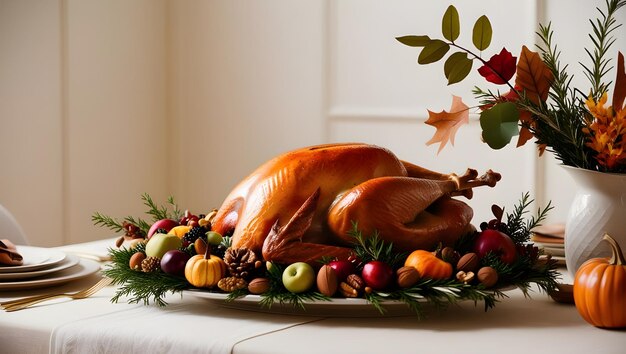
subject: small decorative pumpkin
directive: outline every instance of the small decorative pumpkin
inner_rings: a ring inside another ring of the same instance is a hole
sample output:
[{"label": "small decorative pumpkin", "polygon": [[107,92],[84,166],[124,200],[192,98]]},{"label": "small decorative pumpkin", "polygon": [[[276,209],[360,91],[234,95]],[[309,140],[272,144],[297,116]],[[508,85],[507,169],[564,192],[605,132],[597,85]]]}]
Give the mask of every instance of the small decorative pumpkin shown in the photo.
[{"label": "small decorative pumpkin", "polygon": [[210,247],[206,247],[205,255],[195,255],[188,260],[185,267],[185,277],[189,283],[196,287],[205,288],[210,288],[215,286],[227,273],[227,264],[220,258],[210,254]]},{"label": "small decorative pumpkin", "polygon": [[573,287],[575,306],[582,317],[593,326],[604,328],[619,328],[626,327],[626,262],[623,254],[617,242],[607,234],[602,238],[610,244],[612,251],[612,258],[595,258],[588,260],[580,266],[576,273]]},{"label": "small decorative pumpkin", "polygon": [[446,279],[451,277],[453,269],[451,264],[440,259],[434,254],[425,250],[415,250],[407,258],[404,265],[413,267],[418,271],[420,278],[441,279]]}]

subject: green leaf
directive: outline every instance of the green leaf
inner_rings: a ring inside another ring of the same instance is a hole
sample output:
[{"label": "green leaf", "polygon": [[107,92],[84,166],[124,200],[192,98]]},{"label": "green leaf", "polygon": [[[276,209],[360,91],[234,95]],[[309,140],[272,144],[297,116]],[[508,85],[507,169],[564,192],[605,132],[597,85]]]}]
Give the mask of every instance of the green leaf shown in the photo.
[{"label": "green leaf", "polygon": [[472,67],[473,61],[467,57],[467,53],[463,52],[456,52],[451,55],[446,61],[444,65],[444,71],[445,75],[448,80],[448,85],[450,85],[462,81],[470,72]]},{"label": "green leaf", "polygon": [[452,5],[450,5],[444,14],[442,21],[442,31],[444,38],[448,39],[449,41],[454,42],[458,37],[460,33],[460,24],[459,15],[457,9]]},{"label": "green leaf", "polygon": [[483,130],[482,135],[483,139],[492,149],[500,149],[507,145],[511,140],[512,137],[519,134],[519,128],[518,124],[519,118],[519,112],[514,103],[508,102],[499,103],[481,113],[480,118],[481,129]]},{"label": "green leaf", "polygon": [[474,25],[473,30],[473,35],[472,39],[474,44],[477,49],[482,51],[489,47],[492,37],[492,27],[488,18],[484,15],[479,18]]},{"label": "green leaf", "polygon": [[435,62],[441,59],[448,51],[450,47],[447,43],[441,40],[431,40],[422,50],[418,58],[418,64],[427,64]]},{"label": "green leaf", "polygon": [[406,35],[408,36],[396,37],[398,41],[405,45],[413,47],[423,47],[429,43],[430,42],[430,38],[428,36],[424,35]]}]

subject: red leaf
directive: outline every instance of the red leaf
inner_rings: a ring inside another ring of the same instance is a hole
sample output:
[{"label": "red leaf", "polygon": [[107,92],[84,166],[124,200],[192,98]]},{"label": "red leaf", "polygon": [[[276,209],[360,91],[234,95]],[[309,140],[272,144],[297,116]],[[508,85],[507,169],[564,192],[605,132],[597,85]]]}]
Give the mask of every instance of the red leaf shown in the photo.
[{"label": "red leaf", "polygon": [[436,131],[432,138],[425,144],[428,145],[439,142],[440,144],[437,154],[439,153],[447,143],[449,140],[453,146],[454,144],[454,138],[457,131],[461,125],[469,123],[469,107],[463,103],[461,97],[453,95],[453,101],[449,112],[444,111],[437,113],[428,110],[429,116],[425,123],[435,127]]},{"label": "red leaf", "polygon": [[517,58],[512,56],[504,47],[499,54],[493,55],[487,63],[478,69],[478,72],[489,82],[496,84],[505,84],[514,76],[516,69],[516,62]]},{"label": "red leaf", "polygon": [[612,106],[615,111],[618,112],[624,109],[624,101],[626,94],[626,75],[624,65],[624,57],[622,53],[618,52],[617,74],[616,77],[614,91],[612,101]]},{"label": "red leaf", "polygon": [[542,61],[538,53],[530,51],[526,46],[523,46],[519,62],[517,68],[517,74],[515,82],[515,85],[521,87],[525,92],[527,98],[536,104],[547,101],[548,94],[553,78],[552,73],[545,63]]}]

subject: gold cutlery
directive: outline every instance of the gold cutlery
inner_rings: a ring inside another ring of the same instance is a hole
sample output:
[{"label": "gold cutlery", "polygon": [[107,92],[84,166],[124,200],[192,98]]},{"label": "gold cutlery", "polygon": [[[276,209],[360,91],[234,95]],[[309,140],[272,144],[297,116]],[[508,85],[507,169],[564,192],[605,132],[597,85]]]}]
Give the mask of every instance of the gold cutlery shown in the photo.
[{"label": "gold cutlery", "polygon": [[0,308],[1,308],[8,312],[24,309],[40,302],[63,297],[69,297],[73,299],[83,299],[89,297],[108,285],[112,283],[112,279],[105,277],[90,287],[74,293],[63,293],[39,295],[13,300],[7,301],[0,303]]}]

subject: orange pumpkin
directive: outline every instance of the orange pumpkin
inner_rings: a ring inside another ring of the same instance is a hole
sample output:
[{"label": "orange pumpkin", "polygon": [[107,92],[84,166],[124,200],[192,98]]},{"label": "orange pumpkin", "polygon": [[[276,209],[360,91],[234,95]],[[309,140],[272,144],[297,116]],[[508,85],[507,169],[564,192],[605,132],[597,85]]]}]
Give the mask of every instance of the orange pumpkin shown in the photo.
[{"label": "orange pumpkin", "polygon": [[575,306],[582,317],[593,326],[604,328],[617,328],[626,327],[626,262],[623,254],[617,242],[607,234],[602,238],[610,244],[612,251],[612,258],[594,258],[584,262],[576,272],[573,286]]},{"label": "orange pumpkin", "polygon": [[441,279],[446,279],[451,277],[453,269],[451,264],[436,257],[433,253],[423,250],[415,250],[407,258],[404,265],[413,267],[418,271],[420,278]]},{"label": "orange pumpkin", "polygon": [[227,273],[227,264],[220,258],[210,254],[210,247],[207,247],[204,255],[195,255],[188,260],[185,267],[185,277],[189,283],[197,287],[208,288],[215,286]]}]

